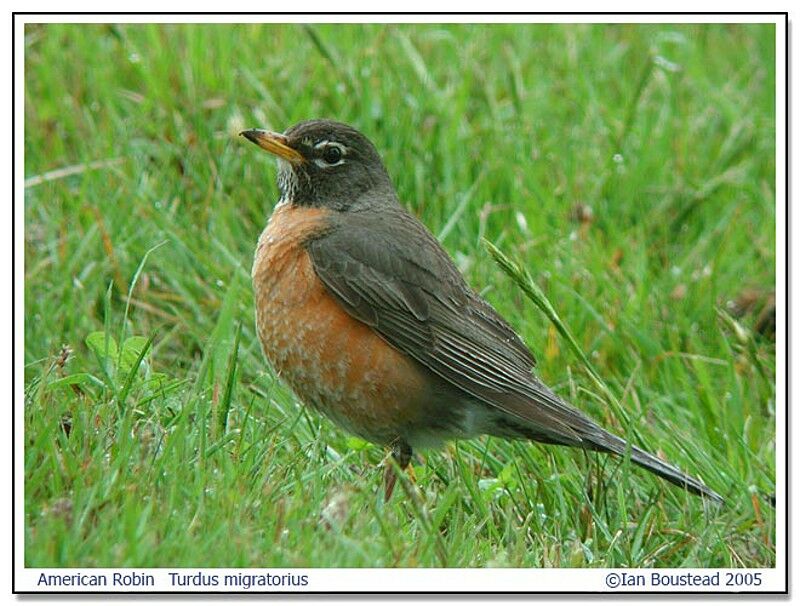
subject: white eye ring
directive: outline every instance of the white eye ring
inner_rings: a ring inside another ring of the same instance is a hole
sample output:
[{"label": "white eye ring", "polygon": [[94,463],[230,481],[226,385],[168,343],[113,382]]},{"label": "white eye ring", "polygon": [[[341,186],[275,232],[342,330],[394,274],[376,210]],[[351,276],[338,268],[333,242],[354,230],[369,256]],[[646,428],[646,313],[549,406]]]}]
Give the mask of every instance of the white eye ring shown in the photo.
[{"label": "white eye ring", "polygon": [[322,168],[328,168],[341,165],[345,160],[344,158],[346,154],[346,147],[336,142],[334,142],[325,140],[318,143],[314,146],[314,149],[336,148],[339,152],[339,160],[335,162],[329,162],[321,158],[315,158],[313,163]]}]

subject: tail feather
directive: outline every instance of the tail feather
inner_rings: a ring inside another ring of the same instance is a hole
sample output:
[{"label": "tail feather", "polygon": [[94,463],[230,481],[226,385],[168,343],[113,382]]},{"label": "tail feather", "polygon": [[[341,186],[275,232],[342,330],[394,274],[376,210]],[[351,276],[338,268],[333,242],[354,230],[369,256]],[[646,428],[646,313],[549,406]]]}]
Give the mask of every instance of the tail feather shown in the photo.
[{"label": "tail feather", "polygon": [[630,458],[632,462],[676,485],[688,491],[720,503],[724,502],[723,498],[717,493],[698,480],[682,472],[676,467],[633,445],[628,446],[626,441],[604,430],[602,436],[592,436],[590,443],[599,450],[610,452],[620,456],[624,456],[629,446],[630,450]]},{"label": "tail feather", "polygon": [[543,422],[540,417],[536,423],[530,414],[524,418],[501,411],[493,410],[487,425],[483,429],[486,433],[503,437],[517,437],[545,443],[584,448],[624,456],[629,450],[631,461],[677,486],[690,492],[710,499],[719,503],[723,502],[722,497],[698,480],[682,472],[676,467],[633,445],[629,445],[625,440],[604,429],[585,414],[562,400],[541,383],[537,383],[538,397],[547,399],[547,407],[537,407],[537,411],[545,417]]}]

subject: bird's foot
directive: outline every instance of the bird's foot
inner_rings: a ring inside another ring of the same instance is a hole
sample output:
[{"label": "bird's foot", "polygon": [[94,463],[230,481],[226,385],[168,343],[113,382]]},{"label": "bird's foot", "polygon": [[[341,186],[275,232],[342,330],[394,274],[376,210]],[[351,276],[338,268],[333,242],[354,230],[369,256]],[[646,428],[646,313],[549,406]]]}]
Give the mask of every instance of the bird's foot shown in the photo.
[{"label": "bird's foot", "polygon": [[395,461],[385,461],[386,465],[384,477],[384,501],[388,502],[392,495],[398,478],[397,471],[403,472],[408,469],[408,473],[412,480],[415,481],[413,469],[410,465],[412,454],[412,450],[410,446],[402,440],[398,440],[392,446],[392,457]]},{"label": "bird's foot", "polygon": [[393,493],[397,479],[397,475],[394,467],[392,463],[387,461],[387,463],[384,475],[384,502],[388,502],[390,499]]}]

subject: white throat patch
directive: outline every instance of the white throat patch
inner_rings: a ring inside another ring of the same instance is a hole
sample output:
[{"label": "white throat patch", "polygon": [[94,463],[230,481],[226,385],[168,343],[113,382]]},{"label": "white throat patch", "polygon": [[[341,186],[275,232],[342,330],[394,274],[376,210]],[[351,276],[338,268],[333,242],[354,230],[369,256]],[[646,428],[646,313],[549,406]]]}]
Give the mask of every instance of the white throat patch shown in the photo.
[{"label": "white throat patch", "polygon": [[277,159],[278,165],[277,182],[279,190],[281,194],[279,204],[290,202],[294,200],[298,187],[298,182],[296,174],[288,162],[280,158]]}]

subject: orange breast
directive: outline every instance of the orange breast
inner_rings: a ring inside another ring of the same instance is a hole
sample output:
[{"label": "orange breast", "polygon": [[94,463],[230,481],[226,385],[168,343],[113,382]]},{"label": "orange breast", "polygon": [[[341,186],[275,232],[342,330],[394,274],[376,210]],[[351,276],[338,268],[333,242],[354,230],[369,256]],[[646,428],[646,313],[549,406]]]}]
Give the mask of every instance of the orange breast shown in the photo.
[{"label": "orange breast", "polygon": [[252,273],[255,293],[257,329],[265,354],[274,368],[304,402],[321,411],[347,430],[373,442],[388,444],[416,425],[429,396],[426,372],[414,361],[387,344],[369,327],[348,315],[329,294],[317,277],[303,243],[326,227],[327,210],[284,205],[277,207],[259,241]]}]

